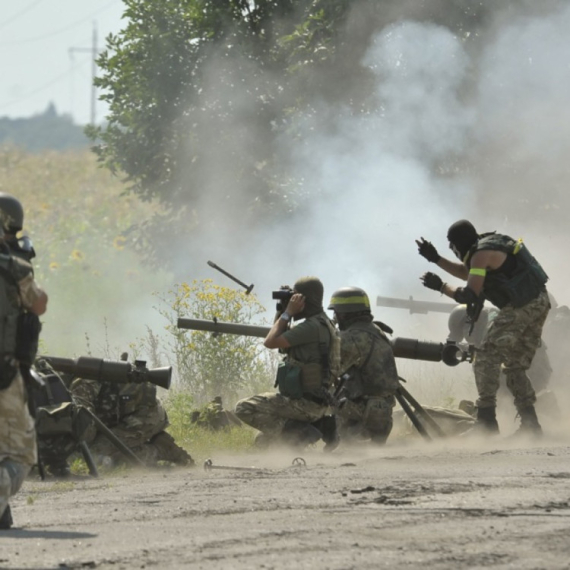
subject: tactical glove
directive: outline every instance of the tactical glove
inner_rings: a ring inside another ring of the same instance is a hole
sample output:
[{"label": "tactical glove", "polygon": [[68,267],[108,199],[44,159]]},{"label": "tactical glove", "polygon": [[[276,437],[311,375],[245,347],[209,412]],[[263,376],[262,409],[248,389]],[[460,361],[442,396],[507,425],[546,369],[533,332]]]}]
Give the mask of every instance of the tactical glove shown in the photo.
[{"label": "tactical glove", "polygon": [[443,288],[444,284],[442,280],[439,276],[431,272],[427,272],[420,278],[424,286],[428,288],[436,291],[441,292],[442,288]]},{"label": "tactical glove", "polygon": [[426,241],[422,236],[421,241],[416,240],[418,247],[418,253],[430,262],[437,263],[441,257],[438,253],[436,248],[430,241]]}]

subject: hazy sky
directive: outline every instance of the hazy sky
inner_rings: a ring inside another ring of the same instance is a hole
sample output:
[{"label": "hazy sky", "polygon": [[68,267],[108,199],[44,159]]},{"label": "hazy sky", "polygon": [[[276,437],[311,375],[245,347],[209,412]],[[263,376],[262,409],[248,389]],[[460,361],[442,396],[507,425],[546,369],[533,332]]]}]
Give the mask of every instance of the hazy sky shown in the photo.
[{"label": "hazy sky", "polygon": [[[110,33],[117,33],[123,25],[121,18],[124,6],[121,0],[23,0],[16,2],[9,0],[0,0],[0,117],[20,118],[44,112],[50,102],[54,103],[58,112],[70,114],[77,123],[84,124],[90,122],[91,97],[92,57],[90,51],[93,45],[93,29],[96,24],[99,52],[104,48],[106,36]],[[96,102],[96,119],[100,122],[105,111],[102,102]]]}]

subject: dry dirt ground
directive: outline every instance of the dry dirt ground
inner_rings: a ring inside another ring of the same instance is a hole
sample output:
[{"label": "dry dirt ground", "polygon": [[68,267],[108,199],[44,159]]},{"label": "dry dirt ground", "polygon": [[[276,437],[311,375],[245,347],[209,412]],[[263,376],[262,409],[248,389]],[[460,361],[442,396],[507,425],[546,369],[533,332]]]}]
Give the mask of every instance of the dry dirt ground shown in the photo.
[{"label": "dry dirt ground", "polygon": [[12,505],[17,528],[0,533],[0,568],[70,568],[127,569],[135,568],[272,569],[431,568],[570,569],[570,439],[526,444],[499,439],[478,444],[458,439],[427,443],[391,444],[382,449],[344,447],[328,455],[317,449],[305,452],[306,467],[292,467],[293,452],[212,457],[213,465],[254,466],[258,471],[203,470],[201,466],[191,469],[162,469],[75,481],[28,481]]}]

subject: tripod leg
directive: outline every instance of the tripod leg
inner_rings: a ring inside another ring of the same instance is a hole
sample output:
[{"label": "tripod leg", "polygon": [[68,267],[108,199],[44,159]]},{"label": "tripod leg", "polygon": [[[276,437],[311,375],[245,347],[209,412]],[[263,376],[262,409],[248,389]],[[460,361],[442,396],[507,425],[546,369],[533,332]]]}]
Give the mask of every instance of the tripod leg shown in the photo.
[{"label": "tripod leg", "polygon": [[439,426],[435,421],[425,410],[418,401],[414,399],[404,386],[400,386],[400,391],[403,397],[414,407],[415,411],[420,417],[424,419],[426,423],[434,430],[438,437],[446,437],[444,433]]},{"label": "tripod leg", "polygon": [[146,464],[126,445],[94,414],[88,408],[82,408],[88,413],[95,424],[98,431],[104,435],[113,445],[135,464],[146,467]]},{"label": "tripod leg", "polygon": [[93,477],[98,477],[98,471],[90,451],[86,442],[82,440],[79,444],[79,447],[90,474]]},{"label": "tripod leg", "polygon": [[423,438],[429,441],[432,439],[423,426],[415,414],[402,394],[401,387],[395,392],[395,396],[398,401],[406,414],[407,414],[411,421],[414,426]]}]

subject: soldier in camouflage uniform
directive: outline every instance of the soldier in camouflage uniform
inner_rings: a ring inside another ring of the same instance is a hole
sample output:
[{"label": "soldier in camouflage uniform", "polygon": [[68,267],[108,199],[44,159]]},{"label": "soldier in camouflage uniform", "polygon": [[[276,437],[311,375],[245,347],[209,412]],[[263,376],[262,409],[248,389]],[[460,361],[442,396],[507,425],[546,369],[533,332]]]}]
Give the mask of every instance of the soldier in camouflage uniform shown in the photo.
[{"label": "soldier in camouflage uniform", "polygon": [[526,372],[530,367],[541,339],[542,329],[550,308],[550,304],[545,285],[548,277],[540,265],[520,240],[516,241],[510,237],[495,232],[479,235],[472,224],[466,220],[460,220],[450,227],[447,236],[452,250],[462,263],[452,262],[440,256],[434,246],[423,238],[416,242],[420,254],[452,275],[467,281],[467,286],[458,288],[451,287],[434,274],[429,272],[423,275],[422,280],[426,287],[443,293],[468,307],[468,315],[472,323],[476,322],[485,299],[497,307],[499,312],[488,328],[476,355],[473,367],[479,396],[477,402],[477,428],[481,431],[499,433],[496,417],[496,396],[499,385],[501,366],[507,379],[507,386],[513,395],[515,406],[521,419],[520,432],[539,436],[542,432],[534,406],[536,399],[535,392]]},{"label": "soldier in camouflage uniform", "polygon": [[[116,383],[77,378],[71,384],[70,389],[73,400],[78,406],[85,406],[92,412],[126,445],[147,465],[156,464],[157,461],[166,461],[181,465],[190,465],[194,463],[190,455],[175,443],[171,435],[164,431],[168,425],[167,415],[156,393],[156,386],[149,382]],[[123,457],[113,444],[103,435],[98,433],[94,424],[85,431],[84,438],[93,453],[108,464],[115,464],[122,461]],[[122,360],[126,360],[126,354],[122,354]]]},{"label": "soldier in camouflage uniform", "polygon": [[[0,239],[0,311],[3,324],[0,343],[3,360],[0,364],[0,530],[10,528],[12,521],[9,500],[19,489],[30,469],[37,461],[35,432],[33,420],[28,411],[26,390],[20,368],[22,356],[18,352],[19,342],[17,332],[19,319],[27,311],[33,315],[42,315],[47,309],[47,295],[34,281],[32,266],[25,261],[11,256],[10,251],[4,242]],[[0,192],[0,222],[5,236],[12,236],[23,228],[23,210],[20,203],[14,197]]]},{"label": "soldier in camouflage uniform", "polygon": [[[331,386],[338,373],[339,359],[339,340],[334,326],[324,312],[322,304],[324,289],[320,280],[314,277],[308,277],[297,280],[285,311],[277,313],[275,322],[263,344],[268,348],[278,348],[286,355],[279,367],[276,382],[280,393],[265,393],[238,401],[235,412],[240,420],[262,432],[256,440],[257,445],[264,446],[270,443],[280,442],[301,448],[322,438],[328,443],[328,434],[324,434],[317,426],[328,410]],[[295,320],[306,319],[301,323],[289,329],[291,317]]]},{"label": "soldier in camouflage uniform", "polygon": [[340,421],[340,433],[342,438],[349,436],[364,438],[381,445],[385,443],[392,429],[392,412],[395,405],[395,393],[399,386],[398,374],[391,345],[384,332],[374,324],[368,296],[362,289],[355,287],[346,287],[336,291],[333,295],[328,308],[333,310],[340,330],[341,348],[341,371],[348,376],[343,379],[342,396],[336,410],[336,414]]},{"label": "soldier in camouflage uniform", "polygon": [[210,429],[214,431],[218,431],[225,428],[234,427],[239,427],[242,425],[240,421],[233,412],[224,409],[221,396],[217,396],[202,408],[191,413],[191,421],[202,427]]},{"label": "soldier in camouflage uniform", "polygon": [[[480,348],[487,330],[499,312],[495,307],[484,307],[473,329],[470,334],[471,326],[468,322],[467,305],[458,305],[451,313],[448,322],[449,332],[448,341],[459,343],[465,342],[473,346],[477,349]],[[547,390],[553,372],[546,343],[542,340],[533,359],[531,366],[527,372],[534,388],[537,393]],[[505,384],[504,376],[501,372],[500,387],[499,391],[508,394]]]}]

